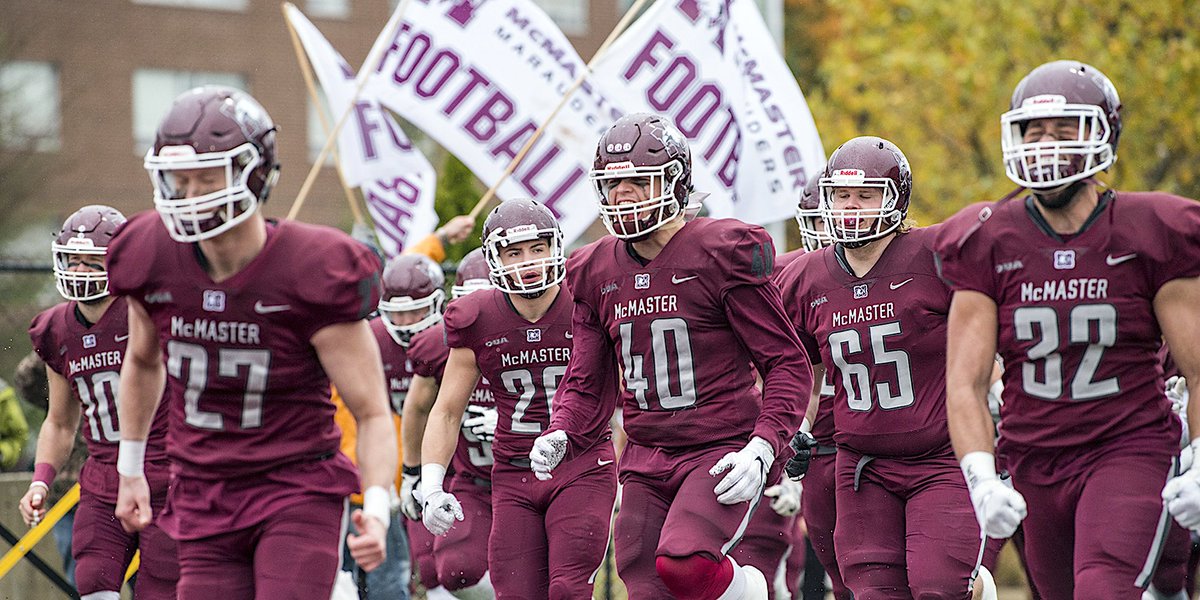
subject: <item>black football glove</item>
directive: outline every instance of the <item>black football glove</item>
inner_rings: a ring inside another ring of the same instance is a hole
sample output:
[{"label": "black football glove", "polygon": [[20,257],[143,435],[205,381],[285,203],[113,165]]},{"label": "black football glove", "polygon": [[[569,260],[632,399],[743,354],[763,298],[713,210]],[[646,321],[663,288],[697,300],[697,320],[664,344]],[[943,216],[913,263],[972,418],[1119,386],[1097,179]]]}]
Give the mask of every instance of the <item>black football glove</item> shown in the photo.
[{"label": "black football glove", "polygon": [[812,435],[804,431],[797,431],[790,443],[791,448],[796,452],[795,456],[789,459],[785,466],[785,472],[791,480],[798,481],[806,474],[812,457],[818,444]]}]

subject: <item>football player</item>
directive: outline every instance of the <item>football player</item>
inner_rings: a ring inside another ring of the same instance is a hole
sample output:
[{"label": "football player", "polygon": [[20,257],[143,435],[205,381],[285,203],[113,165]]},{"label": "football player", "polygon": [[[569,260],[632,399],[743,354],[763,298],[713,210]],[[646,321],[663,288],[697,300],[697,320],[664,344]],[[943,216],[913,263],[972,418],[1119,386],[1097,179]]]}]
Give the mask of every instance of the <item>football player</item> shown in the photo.
[{"label": "football player", "polygon": [[[379,302],[379,259],[366,247],[337,230],[287,221],[267,221],[260,210],[277,178],[276,127],[263,107],[246,92],[206,85],[179,95],[162,121],[144,163],[153,184],[155,211],[138,214],[119,230],[108,250],[110,290],[127,298],[130,335],[120,383],[121,438],[117,466],[121,476],[116,515],[129,530],[141,530],[151,522],[152,510],[143,466],[150,423],[165,385],[170,424],[168,449],[174,475],[159,525],[179,542],[179,598],[290,598],[328,600],[338,568],[346,496],[363,486],[365,507],[351,514],[357,534],[347,538],[352,558],[368,572],[384,560],[390,513],[389,486],[397,469],[395,430],[389,410],[378,348],[365,318]],[[329,394],[332,380],[358,424],[360,472],[339,449],[339,435]]]},{"label": "football player", "polygon": [[[830,400],[834,392],[830,371],[825,371],[824,377],[814,381],[814,385],[820,384],[819,405],[809,431],[817,445],[809,450],[809,460],[803,482],[804,498],[802,509],[808,540],[829,577],[833,594],[836,600],[848,600],[851,596],[842,579],[837,562],[833,536],[836,510],[835,485],[836,445],[834,441],[833,406]],[[817,251],[832,244],[821,213],[819,182],[824,171],[823,167],[807,181],[798,203],[796,218],[802,238],[803,248],[782,255],[777,259],[775,279],[777,283],[786,266],[804,254]],[[802,545],[792,551],[804,553]],[[776,497],[771,504],[779,504],[780,500]],[[781,487],[778,491],[782,494],[786,488]]]},{"label": "football player", "polygon": [[[1161,333],[1171,345],[1180,368],[1191,381],[1200,366],[1195,340],[1200,333],[1200,232],[1200,205],[1169,194],[1117,192],[1094,179],[1114,163],[1122,125],[1117,90],[1095,67],[1068,59],[1037,66],[1016,86],[1009,110],[1002,115],[1001,147],[1007,176],[1021,187],[999,202],[969,205],[947,222],[936,240],[942,275],[954,290],[948,329],[947,401],[950,430],[978,519],[989,536],[1007,538],[1023,521],[1027,564],[1040,594],[1049,598],[1140,598],[1151,577],[1168,527],[1163,498],[1180,519],[1189,504],[1200,510],[1199,469],[1167,484],[1179,449],[1180,423],[1171,413],[1156,355]],[[994,352],[1004,358],[1003,402],[998,451],[1004,456],[1016,490],[998,480],[986,398]],[[1200,412],[1189,414],[1194,436]],[[1200,520],[1182,519],[1181,524],[1200,527]]]},{"label": "football player", "polygon": [[[402,414],[404,403],[414,377],[409,351],[413,337],[440,321],[444,302],[444,275],[439,264],[424,254],[405,254],[388,260],[382,278],[382,294],[378,309],[379,317],[370,321],[369,325],[381,355],[387,387],[396,420]],[[433,537],[418,524],[405,520],[389,525],[389,549],[404,543],[408,555],[397,561],[386,561],[379,568],[365,574],[369,597],[388,598],[407,593],[410,572],[408,566],[415,563],[419,580],[431,598],[448,597],[440,585],[433,552]],[[357,433],[352,422],[342,427],[343,436]],[[346,412],[339,412],[340,419],[347,417]],[[343,447],[352,440],[343,440]]]},{"label": "football player", "polygon": [[[565,261],[562,232],[550,209],[532,200],[516,199],[503,202],[488,215],[483,228],[483,251],[495,289],[478,291],[451,303],[444,320],[446,344],[450,347],[442,382],[428,420],[420,454],[423,463],[420,483],[424,522],[433,533],[443,535],[453,527],[473,527],[458,497],[463,482],[452,483],[448,493],[444,488],[445,472],[457,445],[464,412],[481,376],[489,381],[498,415],[493,438],[492,501],[493,524],[488,547],[490,577],[498,597],[567,599],[592,597],[594,576],[604,560],[616,487],[614,450],[607,415],[588,430],[580,432],[574,453],[563,462],[561,476],[545,482],[531,476],[528,456],[536,437],[547,429],[559,385],[574,349],[570,296],[563,285]],[[615,398],[615,375],[608,370],[592,383],[600,396]]]},{"label": "football player", "polygon": [[867,136],[847,140],[831,156],[818,186],[825,229],[836,245],[798,258],[779,276],[785,302],[810,354],[822,360],[814,365],[814,378],[821,379],[830,371],[835,393],[828,401],[834,413],[836,521],[834,536],[838,565],[846,586],[859,598],[914,597],[966,598],[979,560],[981,539],[949,441],[944,404],[945,328],[950,292],[937,276],[931,248],[936,228],[914,228],[906,219],[913,179],[907,158],[888,140]]},{"label": "football player", "polygon": [[[423,526],[417,502],[413,494],[419,483],[421,445],[429,414],[441,383],[450,348],[446,347],[443,323],[439,321],[413,337],[407,352],[414,377],[403,406],[402,440],[405,450],[405,479],[401,494],[405,512],[422,537],[432,541],[431,559],[435,562],[438,583],[458,598],[493,598],[494,594],[487,571],[488,565],[487,541],[492,525],[491,498],[492,440],[494,436],[496,414],[490,387],[483,378],[471,395],[467,408],[469,415],[459,432],[459,440],[447,472],[453,474],[449,486],[464,508],[465,521],[442,536],[435,537]],[[489,270],[481,248],[466,254],[459,263],[451,298],[458,299],[472,292],[490,288]]]},{"label": "football player", "polygon": [[[635,598],[766,598],[768,585],[759,569],[739,565],[729,556],[762,498],[770,467],[801,419],[813,375],[770,278],[776,251],[765,230],[733,220],[683,219],[691,190],[691,159],[686,140],[672,124],[658,115],[634,114],[623,116],[600,138],[591,177],[598,193],[601,218],[611,235],[575,252],[568,267],[568,285],[576,301],[572,325],[577,350],[557,395],[551,425],[538,439],[529,457],[538,477],[558,477],[561,459],[579,451],[581,435],[609,419],[613,400],[597,393],[598,383],[614,368],[619,369],[627,446],[621,457],[622,507],[614,526],[618,573]],[[763,376],[763,392],[755,387],[755,370]]]},{"label": "football player", "polygon": [[[117,418],[119,375],[129,333],[126,300],[109,295],[105,255],[112,238],[127,218],[114,208],[93,204],[77,210],[64,223],[52,246],[53,266],[57,290],[67,301],[40,313],[32,322],[30,335],[34,350],[45,361],[50,403],[38,438],[33,481],[18,506],[26,522],[34,526],[45,514],[49,486],[68,459],[80,427],[89,452],[79,477],[81,495],[74,522],[75,583],[81,598],[88,600],[115,600],[119,598],[125,572],[136,551],[141,550],[140,568],[135,588],[135,598],[175,598],[175,585],[179,575],[175,542],[153,521],[140,532],[127,532],[112,517],[118,497],[117,451],[121,432]],[[165,406],[154,413],[146,448],[146,478],[149,483],[150,501],[156,512],[162,510],[168,489],[169,467],[166,450],[167,420]]]}]

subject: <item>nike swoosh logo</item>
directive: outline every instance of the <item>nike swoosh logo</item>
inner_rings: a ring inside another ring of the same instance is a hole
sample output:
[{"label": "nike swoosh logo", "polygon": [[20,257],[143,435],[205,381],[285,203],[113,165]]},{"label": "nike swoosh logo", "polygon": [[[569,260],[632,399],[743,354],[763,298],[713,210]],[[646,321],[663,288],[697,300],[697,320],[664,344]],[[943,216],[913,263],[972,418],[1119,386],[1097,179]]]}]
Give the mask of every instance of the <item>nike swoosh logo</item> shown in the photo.
[{"label": "nike swoosh logo", "polygon": [[889,286],[891,290],[896,290],[910,282],[913,281],[913,277],[905,280],[898,283],[890,283]]},{"label": "nike swoosh logo", "polygon": [[255,312],[262,314],[266,314],[290,310],[290,305],[285,304],[279,305],[264,305],[261,301],[257,301],[254,307]]},{"label": "nike swoosh logo", "polygon": [[573,337],[573,333],[568,331],[565,334],[566,339],[572,339]]},{"label": "nike swoosh logo", "polygon": [[672,274],[672,283],[677,284],[681,283],[698,278],[700,276],[696,275],[680,278],[679,278]]},{"label": "nike swoosh logo", "polygon": [[1106,264],[1110,266],[1115,266],[1133,259],[1137,257],[1137,253],[1133,253],[1119,257],[1115,257],[1110,253],[1106,258]]},{"label": "nike swoosh logo", "polygon": [[609,460],[605,461],[605,460],[598,459],[596,463],[600,466],[606,466],[611,464],[615,461],[613,460]]},{"label": "nike swoosh logo", "polygon": [[128,339],[129,338],[129,334],[127,334],[122,336],[120,335],[114,336],[114,340],[119,343],[124,341]]}]

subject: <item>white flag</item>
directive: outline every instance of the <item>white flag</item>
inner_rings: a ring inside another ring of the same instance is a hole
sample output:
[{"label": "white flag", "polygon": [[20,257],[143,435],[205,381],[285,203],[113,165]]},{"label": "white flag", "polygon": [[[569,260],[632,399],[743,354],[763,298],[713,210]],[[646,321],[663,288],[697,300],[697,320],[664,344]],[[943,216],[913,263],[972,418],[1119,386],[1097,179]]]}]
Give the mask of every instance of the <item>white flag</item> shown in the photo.
[{"label": "white flag", "polygon": [[659,0],[597,61],[591,82],[609,94],[620,90],[622,102],[629,111],[658,113],[669,117],[689,140],[694,165],[693,180],[696,190],[712,194],[704,202],[713,217],[734,217],[760,225],[793,217],[805,183],[825,164],[825,155],[809,109],[798,86],[752,0]]},{"label": "white flag", "polygon": [[[424,131],[464,162],[486,184],[493,185],[540,124],[544,122],[585,66],[564,34],[540,8],[528,0],[411,0],[398,28],[386,27],[371,53],[384,57],[368,85],[372,96]],[[515,171],[496,192],[501,199],[531,197],[547,205],[558,218],[568,243],[578,237],[596,218],[597,198],[586,177],[593,163],[596,141],[623,111],[588,84],[575,92]]]},{"label": "white flag", "polygon": [[[354,109],[339,133],[338,146],[341,169],[348,185],[361,188],[369,212],[373,219],[381,248],[388,257],[399,254],[407,244],[432,232],[439,221],[433,206],[436,181],[435,171],[423,154],[412,144],[395,120],[365,89],[354,103]],[[286,10],[317,76],[335,120],[345,112],[356,90],[355,74],[343,58],[307,18],[290,3]]]}]

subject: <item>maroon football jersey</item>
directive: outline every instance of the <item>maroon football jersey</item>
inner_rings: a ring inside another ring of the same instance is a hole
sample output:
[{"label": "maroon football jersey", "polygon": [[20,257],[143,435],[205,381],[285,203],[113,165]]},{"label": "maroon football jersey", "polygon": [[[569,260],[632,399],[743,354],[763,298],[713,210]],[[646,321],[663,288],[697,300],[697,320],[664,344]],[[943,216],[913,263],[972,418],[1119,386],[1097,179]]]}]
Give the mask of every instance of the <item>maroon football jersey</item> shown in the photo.
[{"label": "maroon football jersey", "polygon": [[[221,283],[212,282],[194,245],[174,242],[168,235],[158,215],[150,211],[131,218],[107,250],[110,290],[139,300],[156,326],[166,363],[167,381],[165,400],[170,404],[171,418],[169,454],[183,476],[205,479],[230,478],[266,472],[288,463],[320,460],[339,453],[340,432],[334,423],[329,381],[309,339],[327,325],[362,319],[377,306],[379,259],[368,249],[337,230],[288,221],[268,225],[268,237],[260,253],[238,273]],[[322,493],[349,493],[357,488],[356,474],[348,467],[337,482],[342,489],[323,489]]]},{"label": "maroon football jersey", "polygon": [[[89,459],[115,469],[120,434],[118,416],[118,401],[119,375],[128,337],[128,308],[124,298],[116,298],[98,321],[88,327],[77,317],[75,301],[59,304],[44,311],[33,319],[29,332],[33,347],[48,367],[66,379],[73,399],[82,405],[81,430],[89,452]],[[166,461],[167,411],[165,403],[160,403],[151,426],[146,449],[146,461]],[[89,493],[105,495],[106,490],[88,489]],[[116,502],[113,493],[105,502]]]},{"label": "maroon football jersey", "polygon": [[396,343],[389,333],[383,321],[383,317],[376,317],[369,322],[370,328],[380,350],[381,358],[390,401],[393,409],[397,415],[403,415],[403,406],[410,386],[413,373],[413,365],[408,353],[408,349]]},{"label": "maroon football jersey", "polygon": [[[598,417],[592,384],[604,369],[615,368],[620,375],[625,428],[632,442],[646,446],[687,448],[760,436],[780,452],[800,424],[811,386],[811,369],[784,312],[778,289],[770,280],[775,252],[770,237],[762,228],[737,221],[696,218],[677,231],[660,254],[646,265],[632,255],[630,244],[609,236],[576,251],[568,263],[567,275],[576,303],[573,328],[582,354],[570,365],[554,425],[572,433]],[[756,390],[753,365],[764,377],[764,391]]]},{"label": "maroon football jersey", "polygon": [[[440,386],[449,354],[449,348],[446,344],[443,323],[438,323],[412,337],[409,354],[415,374],[435,379]],[[460,429],[459,440],[450,466],[454,472],[470,477],[490,481],[493,458],[491,443],[480,439],[466,427]],[[469,405],[492,408],[495,404],[488,380],[482,377],[469,399]],[[464,417],[464,421],[472,415],[468,412]]]},{"label": "maroon football jersey", "polygon": [[949,448],[945,404],[946,325],[951,292],[937,275],[932,250],[937,227],[915,229],[895,237],[871,270],[861,278],[849,273],[832,246],[801,258],[788,267],[781,277],[787,306],[810,356],[818,352],[834,385],[833,410],[837,443],[865,454],[887,456],[919,456]]},{"label": "maroon football jersey", "polygon": [[[832,398],[834,393],[834,389],[832,379],[833,373],[827,370],[822,380],[813,384],[820,384],[820,402],[815,420],[811,425],[810,433],[822,445],[830,446],[834,445],[834,423]],[[785,309],[791,313],[790,301],[787,295],[787,284],[785,277],[794,278],[799,271],[786,267],[807,253],[804,249],[797,249],[776,257],[775,270],[772,278],[781,290]],[[821,357],[818,353],[807,355],[811,364],[821,361]],[[798,336],[802,333],[797,331]]]},{"label": "maroon football jersey", "polygon": [[1101,207],[1079,234],[1065,237],[1054,234],[1030,199],[968,206],[947,222],[936,243],[943,277],[956,290],[971,290],[984,294],[997,303],[999,323],[998,349],[1005,363],[1000,448],[1013,450],[1075,446],[1145,436],[1179,439],[1178,420],[1171,416],[1157,353],[1162,339],[1151,301],[1161,286],[1172,279],[1200,276],[1200,204],[1165,193],[1104,193]]},{"label": "maroon football jersey", "polygon": [[[545,432],[550,421],[552,405],[571,356],[573,345],[571,325],[571,296],[567,289],[561,288],[549,311],[535,323],[531,323],[515,311],[504,292],[494,289],[481,290],[451,302],[444,316],[445,340],[450,348],[466,347],[473,351],[482,377],[492,382],[491,389],[498,415],[498,423],[492,447],[495,457],[501,460],[527,459],[535,438]],[[581,450],[608,436],[615,381],[611,378],[597,393],[609,401],[610,410],[597,426],[581,433]]]}]

